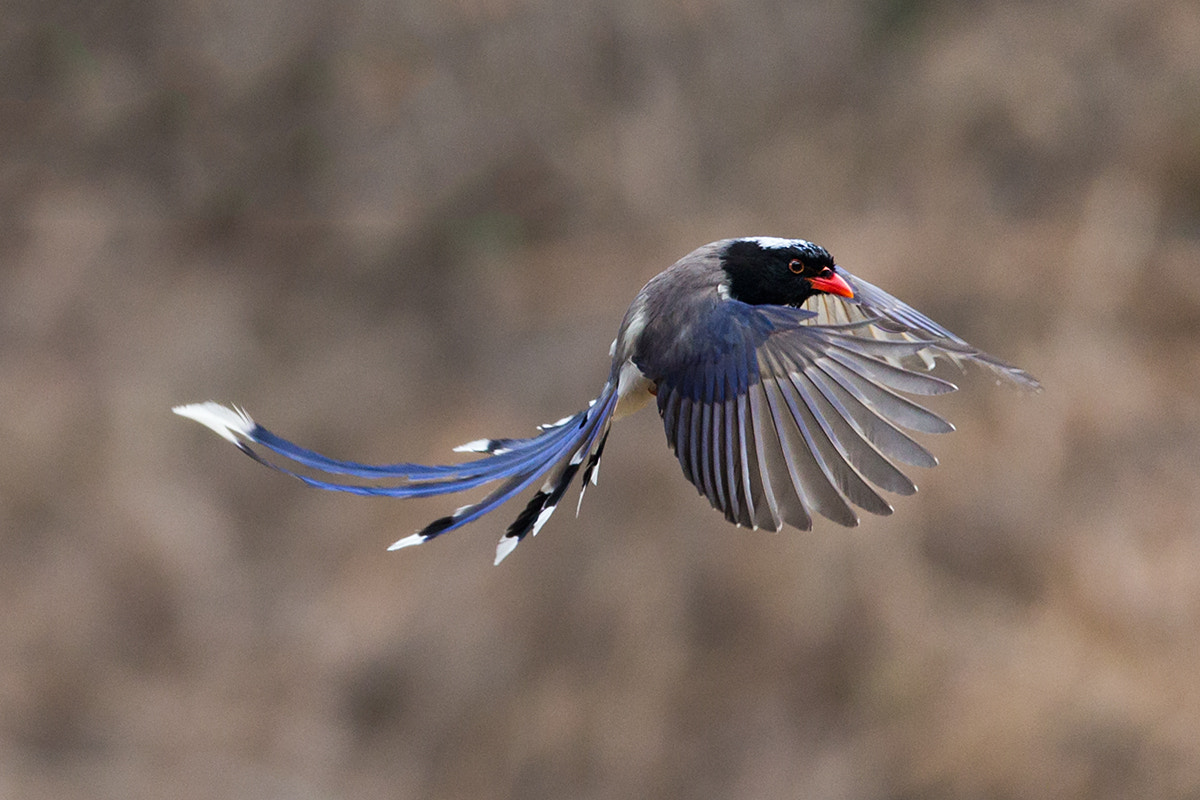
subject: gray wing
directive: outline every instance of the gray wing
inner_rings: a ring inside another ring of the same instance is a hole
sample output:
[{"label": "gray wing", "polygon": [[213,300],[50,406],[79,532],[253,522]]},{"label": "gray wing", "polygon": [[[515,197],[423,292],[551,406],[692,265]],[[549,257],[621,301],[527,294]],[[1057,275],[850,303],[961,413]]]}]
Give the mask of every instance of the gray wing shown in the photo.
[{"label": "gray wing", "polygon": [[988,369],[999,378],[1025,389],[1039,392],[1041,384],[1027,372],[978,349],[920,312],[869,282],[856,277],[839,267],[837,271],[851,286],[855,294],[853,300],[827,294],[815,295],[803,307],[816,313],[809,324],[825,325],[870,322],[870,327],[863,330],[862,334],[882,339],[929,343],[932,347],[919,351],[918,357],[926,368],[933,368],[935,356],[942,356],[961,367],[968,363],[976,363]]},{"label": "gray wing", "polygon": [[911,495],[916,488],[895,464],[932,467],[937,461],[904,430],[938,433],[954,430],[948,422],[899,394],[933,395],[955,390],[950,382],[900,365],[924,350],[941,346],[924,340],[876,338],[865,333],[866,322],[837,326],[813,326],[811,312],[774,306],[750,306],[730,299],[701,309],[695,321],[706,336],[681,338],[647,350],[654,356],[638,358],[638,367],[657,384],[657,401],[666,434],[687,479],[734,524],[777,530],[784,524],[810,530],[814,511],[848,527],[859,522],[854,506],[876,514],[891,514],[892,508],[876,489]]}]

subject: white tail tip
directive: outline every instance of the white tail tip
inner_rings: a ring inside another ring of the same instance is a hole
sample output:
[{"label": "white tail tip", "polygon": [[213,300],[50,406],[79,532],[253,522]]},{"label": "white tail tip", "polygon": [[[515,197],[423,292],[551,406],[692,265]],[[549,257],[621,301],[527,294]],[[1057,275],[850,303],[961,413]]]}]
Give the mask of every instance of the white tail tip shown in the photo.
[{"label": "white tail tip", "polygon": [[389,546],[387,551],[393,551],[423,543],[428,539],[418,532],[409,536],[399,540]]},{"label": "white tail tip", "polygon": [[520,540],[516,537],[511,537],[505,536],[500,541],[497,547],[496,557],[494,563],[495,565],[499,565],[516,547]]},{"label": "white tail tip", "polygon": [[207,427],[230,442],[238,443],[237,435],[249,437],[256,425],[252,418],[243,410],[235,407],[227,407],[211,401],[201,403],[177,406],[172,409],[174,413],[193,420]]}]

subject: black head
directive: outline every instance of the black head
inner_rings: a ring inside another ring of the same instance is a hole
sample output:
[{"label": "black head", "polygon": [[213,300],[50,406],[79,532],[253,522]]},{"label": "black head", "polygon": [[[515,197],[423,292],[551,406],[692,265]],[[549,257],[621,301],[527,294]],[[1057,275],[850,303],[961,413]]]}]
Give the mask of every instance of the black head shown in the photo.
[{"label": "black head", "polygon": [[722,266],[728,278],[729,293],[732,298],[749,304],[800,305],[816,293],[828,293],[852,298],[853,291],[835,272],[833,258],[827,250],[811,242],[760,237],[731,240],[721,255]]}]

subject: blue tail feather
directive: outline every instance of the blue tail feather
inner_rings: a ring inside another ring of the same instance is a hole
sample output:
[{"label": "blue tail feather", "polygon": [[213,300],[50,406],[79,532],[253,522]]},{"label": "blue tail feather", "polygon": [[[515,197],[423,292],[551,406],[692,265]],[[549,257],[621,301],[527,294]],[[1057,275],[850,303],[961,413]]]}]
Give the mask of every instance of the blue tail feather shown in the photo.
[{"label": "blue tail feather", "polygon": [[520,440],[520,445],[497,455],[490,455],[458,465],[438,465],[402,464],[374,466],[332,459],[283,439],[258,424],[247,436],[251,441],[302,465],[328,473],[378,479],[395,478],[412,480],[417,482],[390,486],[368,485],[328,480],[303,474],[265,458],[243,442],[238,443],[240,449],[254,460],[272,469],[295,478],[314,488],[369,496],[406,497],[426,497],[464,491],[545,465],[549,466],[559,459],[547,456],[564,437],[569,441],[577,436],[578,420],[586,419],[586,411],[570,419],[570,424],[550,429],[536,437]]},{"label": "blue tail feather", "polygon": [[[547,428],[537,436],[524,439],[505,440],[506,447],[503,452],[459,464],[443,465],[428,465],[409,463],[374,465],[332,458],[295,444],[256,424],[246,435],[250,440],[301,465],[327,473],[345,475],[373,480],[396,479],[415,482],[454,481],[493,475],[508,466],[521,462],[532,452],[540,451],[552,436],[582,422],[587,412],[580,412],[567,420],[561,425]],[[433,494],[458,490],[448,489]]]},{"label": "blue tail feather", "polygon": [[523,472],[511,475],[506,482],[480,501],[460,509],[452,515],[436,520],[415,535],[425,541],[463,526],[485,515],[514,497],[565,459],[583,450],[590,449],[616,403],[616,392],[609,392],[585,414],[585,425],[571,426],[573,435],[568,437],[557,446],[550,455]]},{"label": "blue tail feather", "polygon": [[[541,433],[526,439],[483,439],[455,449],[484,454],[462,464],[432,465],[405,463],[374,465],[331,458],[290,442],[256,423],[244,410],[209,402],[174,407],[173,412],[201,423],[229,441],[258,463],[316,488],[360,495],[404,498],[433,496],[469,490],[498,480],[502,483],[478,502],[461,507],[451,515],[437,519],[418,532],[393,543],[391,550],[422,543],[478,519],[527,489],[535,481],[553,472],[552,476],[508,530],[497,551],[497,563],[530,531],[536,532],[549,517],[570,482],[583,464],[585,477],[591,477],[600,452],[591,452],[608,425],[617,403],[616,385],[610,381],[587,409],[550,425],[539,426]],[[256,445],[287,460],[278,464],[251,446]],[[337,475],[360,479],[360,483],[336,479]],[[314,475],[301,473],[299,467],[318,473]]]}]

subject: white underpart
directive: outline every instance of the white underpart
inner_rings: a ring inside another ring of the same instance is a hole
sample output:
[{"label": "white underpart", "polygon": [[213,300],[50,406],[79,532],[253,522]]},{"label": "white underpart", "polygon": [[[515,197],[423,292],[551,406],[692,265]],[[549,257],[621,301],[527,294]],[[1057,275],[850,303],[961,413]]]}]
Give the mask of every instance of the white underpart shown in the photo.
[{"label": "white underpart", "polygon": [[181,416],[192,419],[207,427],[225,439],[236,444],[239,436],[248,437],[257,425],[244,410],[234,407],[227,407],[212,401],[173,407],[172,411]]},{"label": "white underpart", "polygon": [[[634,311],[620,339],[624,347],[620,354],[624,359],[618,374],[617,392],[618,400],[613,413],[613,419],[618,420],[638,411],[645,406],[653,395],[654,384],[640,370],[632,361],[632,343],[637,342],[645,328],[648,320],[644,300],[639,300],[639,305]],[[611,353],[614,358],[617,354],[618,340],[614,340]]]},{"label": "white underpart", "polygon": [[496,566],[507,557],[515,548],[519,541],[516,537],[505,536],[499,542],[497,548],[496,557],[494,563]]},{"label": "white underpart", "polygon": [[631,360],[626,360],[622,366],[619,373],[617,390],[618,400],[613,413],[614,421],[630,415],[642,409],[650,400],[653,396],[654,382],[647,378]]}]

